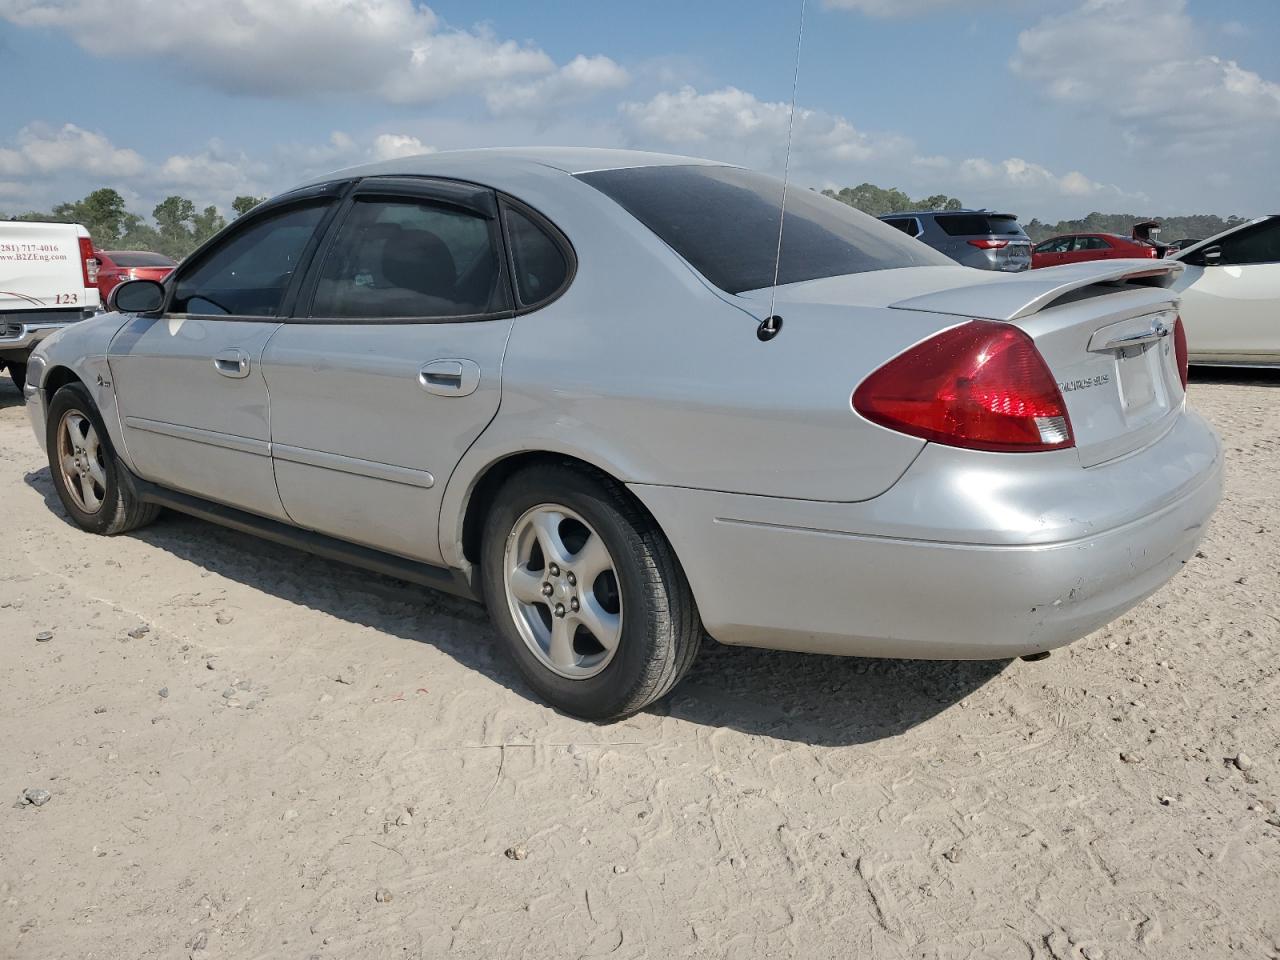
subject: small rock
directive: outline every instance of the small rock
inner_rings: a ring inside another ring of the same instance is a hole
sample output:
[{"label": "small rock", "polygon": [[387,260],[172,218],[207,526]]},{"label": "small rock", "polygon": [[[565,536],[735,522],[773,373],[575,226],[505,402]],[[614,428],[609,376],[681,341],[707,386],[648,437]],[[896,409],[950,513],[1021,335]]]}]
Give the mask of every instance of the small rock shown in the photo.
[{"label": "small rock", "polygon": [[206,949],[208,941],[208,931],[203,929],[196,933],[190,942],[189,949],[193,951],[200,951]]},{"label": "small rock", "polygon": [[251,687],[250,681],[243,679],[236,682],[233,686],[238,690],[245,691],[249,691]]},{"label": "small rock", "polygon": [[229,687],[222,692],[221,696],[225,699],[231,699],[235,697],[236,691],[233,687]]},{"label": "small rock", "polygon": [[1161,805],[1168,806],[1175,802],[1175,798],[1170,796],[1162,796],[1158,798]]},{"label": "small rock", "polygon": [[1106,649],[1110,651],[1114,651],[1117,647],[1117,645],[1114,641],[1106,643]]},{"label": "small rock", "polygon": [[207,670],[212,671],[216,668],[211,660],[205,660],[205,666]]},{"label": "small rock", "polygon": [[368,815],[372,815],[376,812],[376,808],[373,806],[367,806],[364,812]]},{"label": "small rock", "polygon": [[93,709],[94,714],[102,714],[106,712],[106,706],[100,706]]},{"label": "small rock", "polygon": [[36,633],[35,640],[42,643],[51,641],[53,638],[53,632],[46,630]]},{"label": "small rock", "polygon": [[962,857],[962,851],[958,846],[954,846],[943,853],[943,858],[952,863],[958,863]]},{"label": "small rock", "polygon": [[1140,764],[1143,760],[1142,755],[1130,752],[1121,752],[1119,755],[1120,760],[1124,763],[1129,764]]},{"label": "small rock", "polygon": [[293,809],[289,809],[284,812],[282,819],[287,822],[294,820],[298,817],[298,812]]},{"label": "small rock", "polygon": [[522,846],[515,846],[507,848],[503,854],[509,859],[517,861],[522,861],[526,859],[528,855],[527,849]]},{"label": "small rock", "polygon": [[159,690],[159,696],[162,698],[168,698],[169,694],[169,689],[166,687],[164,687]]},{"label": "small rock", "polygon": [[51,799],[51,794],[48,790],[41,788],[27,788],[23,794],[23,799],[27,804],[38,807],[42,806]]},{"label": "small rock", "polygon": [[400,827],[407,827],[412,825],[412,816],[407,812],[399,814],[396,820],[396,825]]},{"label": "small rock", "polygon": [[1242,771],[1249,771],[1254,765],[1253,760],[1245,753],[1241,750],[1232,760],[1233,765],[1238,769]]},{"label": "small rock", "polygon": [[215,621],[220,625],[227,625],[233,622],[234,616],[225,612],[221,611],[215,615]]},{"label": "small rock", "polygon": [[375,894],[375,900],[380,903],[385,903],[393,900],[393,894],[388,888],[379,888]]},{"label": "small rock", "polygon": [[618,875],[626,873],[628,869],[625,865],[620,864],[613,866],[613,873]]},{"label": "small rock", "polygon": [[136,627],[128,631],[127,636],[132,639],[140,639],[147,635],[150,631],[150,627],[145,624]]}]

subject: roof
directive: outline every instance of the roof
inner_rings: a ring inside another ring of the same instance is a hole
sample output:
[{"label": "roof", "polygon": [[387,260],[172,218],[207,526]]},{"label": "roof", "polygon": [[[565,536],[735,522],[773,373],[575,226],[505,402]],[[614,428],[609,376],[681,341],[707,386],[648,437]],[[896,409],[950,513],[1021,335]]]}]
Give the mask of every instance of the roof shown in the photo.
[{"label": "roof", "polygon": [[888,214],[882,215],[880,219],[887,217],[958,215],[965,214],[990,216],[1003,218],[1007,217],[1017,219],[1016,214],[998,212],[988,209],[973,209],[965,208],[956,210],[928,210],[896,211]]},{"label": "roof", "polygon": [[349,167],[311,179],[307,183],[321,183],[342,176],[402,175],[464,177],[470,172],[502,173],[527,172],[538,169],[574,174],[607,169],[695,164],[704,165],[731,165],[709,160],[676,155],[607,148],[575,147],[508,147],[435,152]]}]

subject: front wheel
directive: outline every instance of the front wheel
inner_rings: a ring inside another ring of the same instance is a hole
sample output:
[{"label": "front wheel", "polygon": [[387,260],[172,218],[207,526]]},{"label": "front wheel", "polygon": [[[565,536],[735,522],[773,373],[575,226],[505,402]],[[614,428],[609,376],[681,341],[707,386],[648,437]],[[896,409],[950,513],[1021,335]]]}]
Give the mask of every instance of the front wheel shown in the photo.
[{"label": "front wheel", "polygon": [[481,570],[488,609],[508,650],[526,681],[552,706],[586,719],[612,719],[632,714],[667,694],[689,670],[701,642],[703,630],[689,586],[670,546],[658,526],[618,483],[583,468],[567,464],[534,466],[515,473],[501,489],[485,522]]},{"label": "front wheel", "polygon": [[78,382],[61,387],[50,402],[47,420],[46,444],[54,485],[64,506],[74,522],[85,531],[107,535],[123,533],[151,522],[159,512],[159,507],[141,500],[132,487],[127,484],[100,416],[87,390]]}]

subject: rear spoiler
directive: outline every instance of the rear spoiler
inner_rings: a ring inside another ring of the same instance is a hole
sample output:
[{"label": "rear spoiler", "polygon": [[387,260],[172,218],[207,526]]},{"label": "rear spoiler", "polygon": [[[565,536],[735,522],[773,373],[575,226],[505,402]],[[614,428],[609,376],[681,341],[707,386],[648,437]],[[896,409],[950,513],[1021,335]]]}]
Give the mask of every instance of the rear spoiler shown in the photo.
[{"label": "rear spoiler", "polygon": [[892,303],[891,308],[1006,321],[1018,320],[1039,312],[1065,296],[1080,291],[1084,296],[1087,288],[1098,287],[1097,293],[1132,285],[1169,288],[1183,269],[1183,264],[1176,261],[1133,260],[1093,261],[1039,269],[1016,274],[993,275],[989,281],[936,292]]}]

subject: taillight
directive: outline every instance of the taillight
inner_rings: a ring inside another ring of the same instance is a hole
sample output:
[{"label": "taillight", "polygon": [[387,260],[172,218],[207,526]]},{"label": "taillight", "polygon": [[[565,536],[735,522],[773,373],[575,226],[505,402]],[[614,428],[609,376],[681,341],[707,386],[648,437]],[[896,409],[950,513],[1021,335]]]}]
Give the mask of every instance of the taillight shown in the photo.
[{"label": "taillight", "polygon": [[94,255],[91,238],[86,237],[79,237],[79,245],[82,267],[82,276],[86,287],[96,286],[98,281],[98,262]]},{"label": "taillight", "polygon": [[1185,392],[1189,378],[1189,358],[1184,326],[1180,316],[1176,316],[1174,331],[1174,339],[1175,357],[1182,386]]},{"label": "taillight", "polygon": [[974,320],[938,334],[906,351],[875,371],[853,392],[853,408],[862,416],[885,427],[942,444],[987,451],[1008,452],[1050,451],[1074,446],[1073,432],[1063,398],[1051,373],[1029,336],[1015,326],[997,322]]},{"label": "taillight", "polygon": [[1009,244],[1009,240],[991,239],[971,239],[966,242],[971,245],[983,249],[1002,249]]}]

